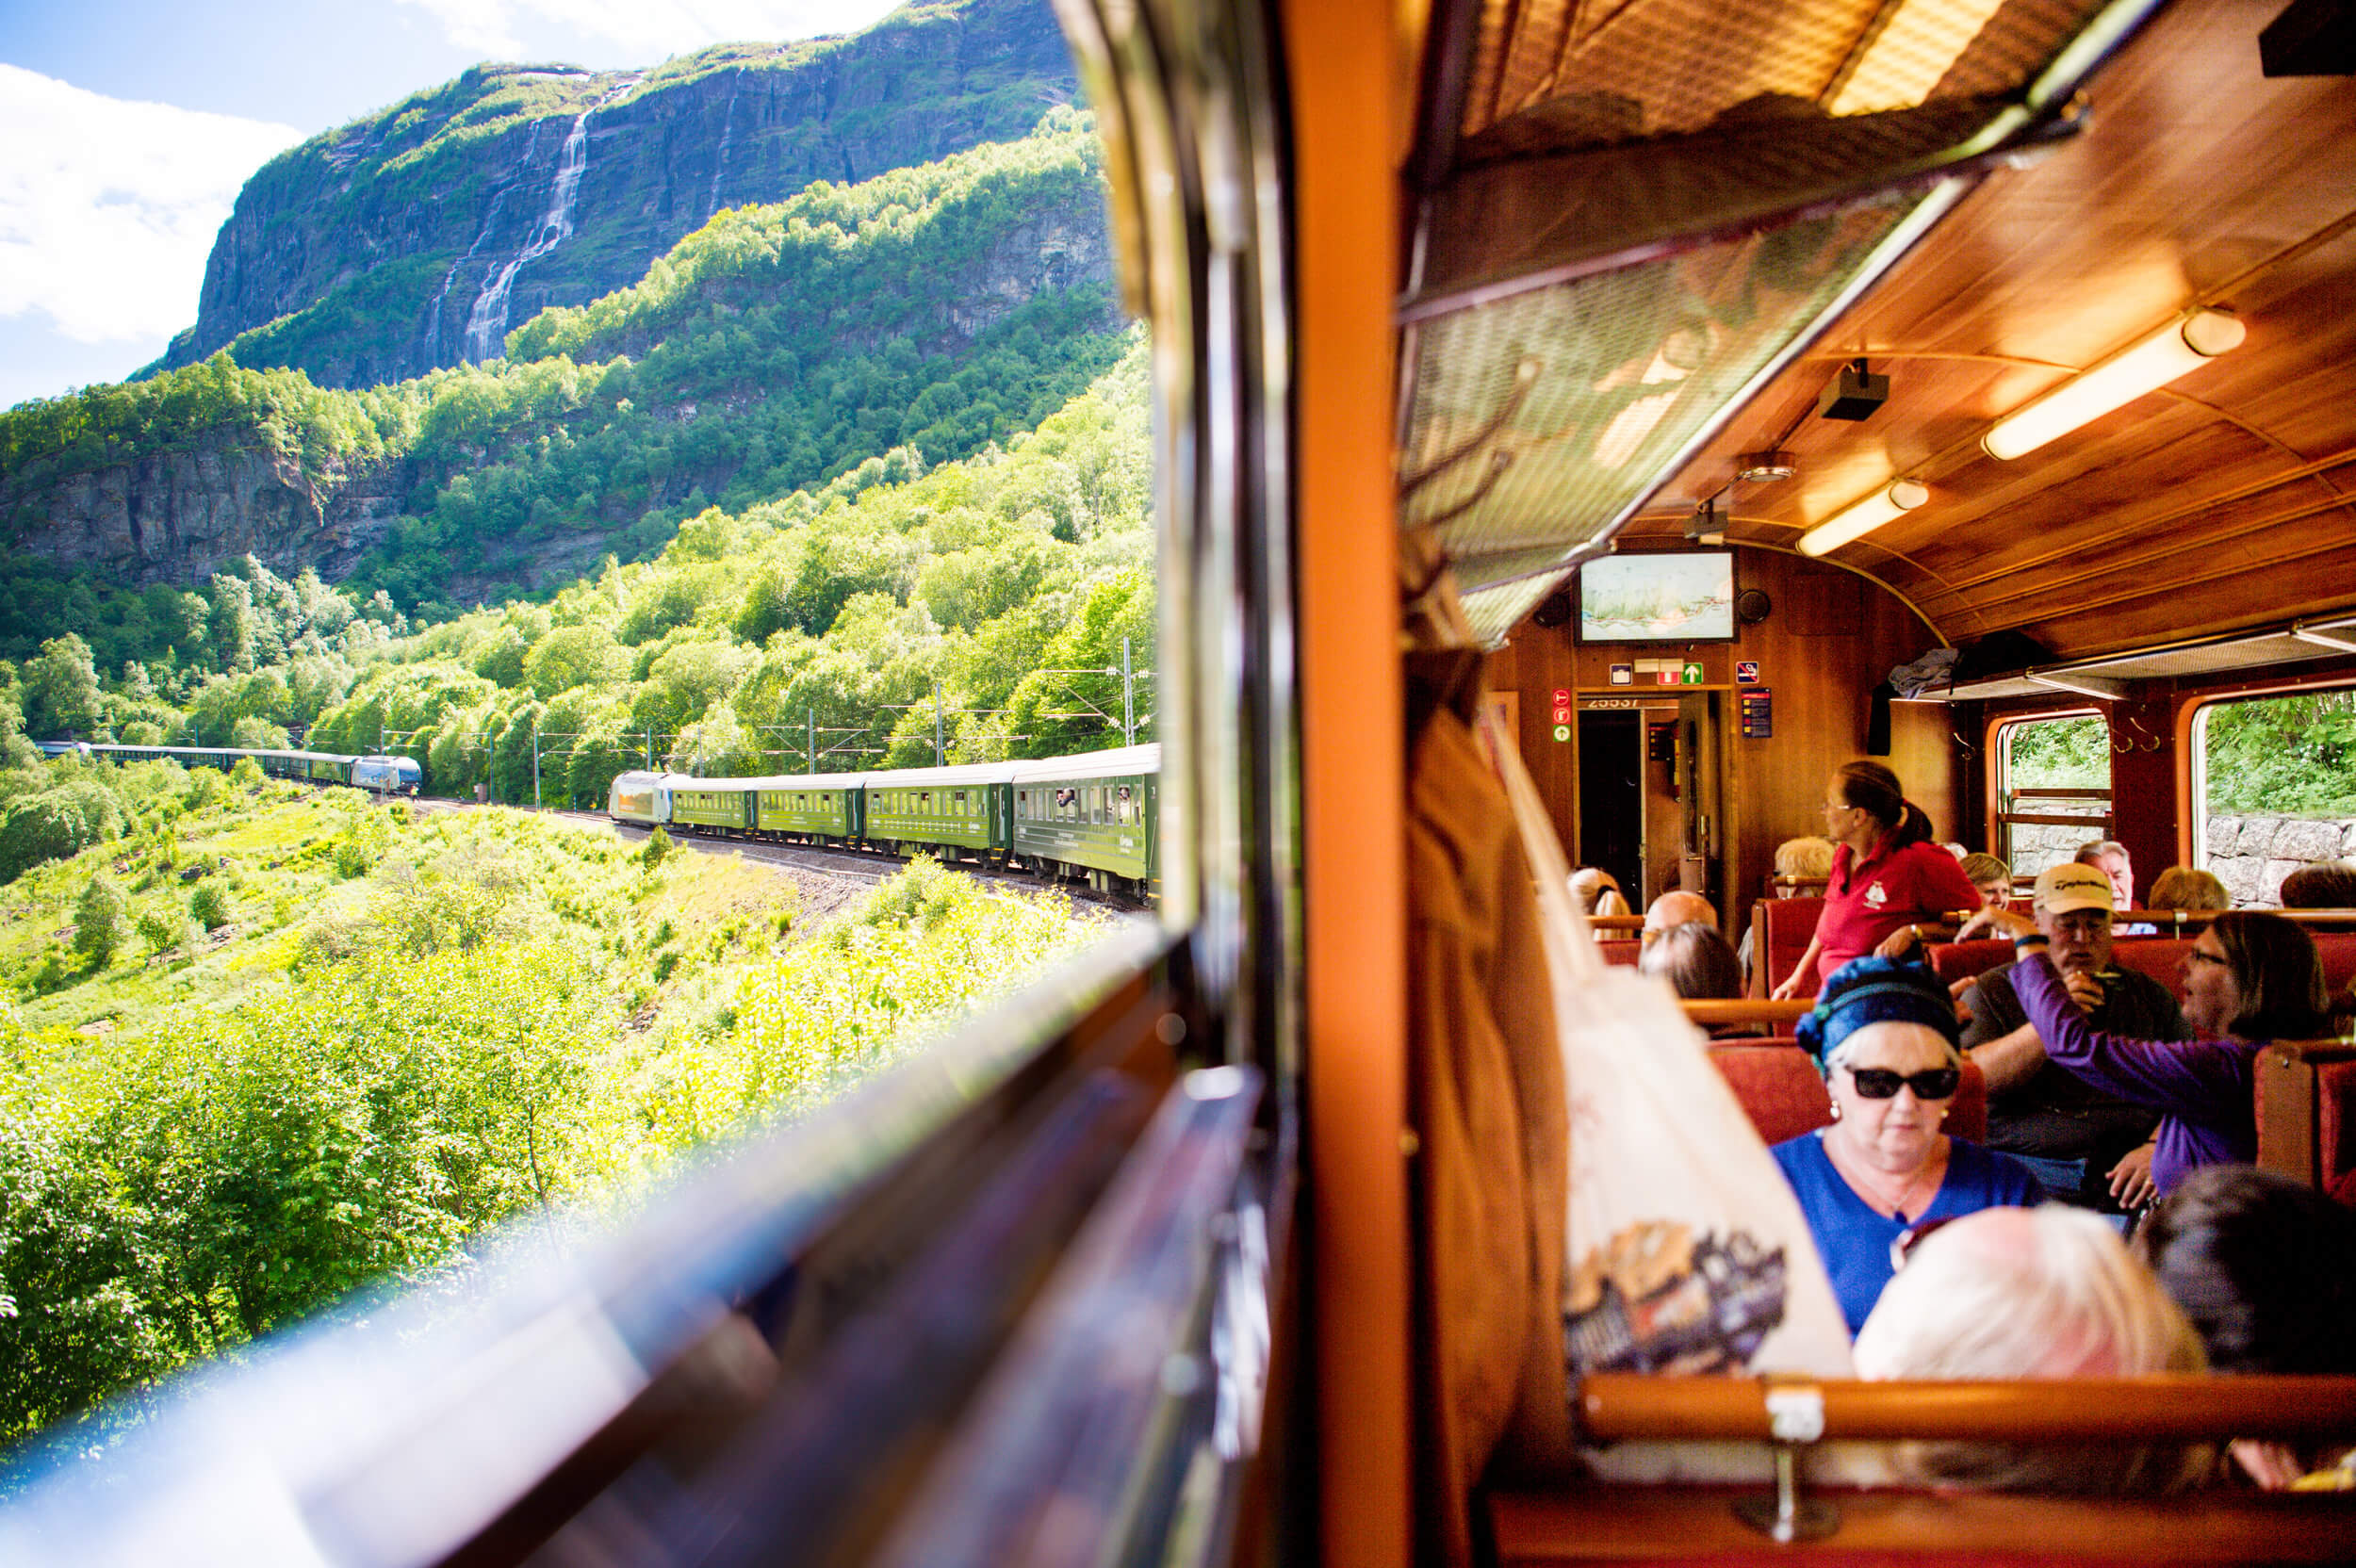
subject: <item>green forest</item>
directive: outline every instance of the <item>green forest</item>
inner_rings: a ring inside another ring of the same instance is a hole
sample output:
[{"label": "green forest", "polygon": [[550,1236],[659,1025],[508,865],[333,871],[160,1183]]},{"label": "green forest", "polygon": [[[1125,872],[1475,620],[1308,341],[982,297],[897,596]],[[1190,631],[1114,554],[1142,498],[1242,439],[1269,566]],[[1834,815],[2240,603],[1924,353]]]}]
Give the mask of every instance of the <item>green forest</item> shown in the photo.
[{"label": "green forest", "polygon": [[248,761],[229,776],[166,763],[89,765],[68,759],[0,768],[0,804],[69,798],[103,820],[104,837],[80,854],[24,872],[0,896],[0,1443],[79,1416],[83,1445],[140,1417],[140,1397],[90,1409],[192,1361],[226,1354],[367,1284],[411,1285],[465,1266],[465,1245],[499,1220],[554,1202],[589,1220],[630,1204],[681,1151],[805,1111],[974,1003],[1094,937],[1105,917],[1078,915],[1059,894],[1006,895],[922,859],[838,913],[822,917],[771,869],[519,812],[417,812],[346,790],[266,782]]},{"label": "green forest", "polygon": [[[2196,722],[2206,778],[2204,814],[2327,817],[2356,817],[2356,691],[2340,690],[2219,702],[2202,708]],[[2110,727],[2097,716],[2008,726],[2006,776],[2013,787],[2107,788],[2112,777]]]}]

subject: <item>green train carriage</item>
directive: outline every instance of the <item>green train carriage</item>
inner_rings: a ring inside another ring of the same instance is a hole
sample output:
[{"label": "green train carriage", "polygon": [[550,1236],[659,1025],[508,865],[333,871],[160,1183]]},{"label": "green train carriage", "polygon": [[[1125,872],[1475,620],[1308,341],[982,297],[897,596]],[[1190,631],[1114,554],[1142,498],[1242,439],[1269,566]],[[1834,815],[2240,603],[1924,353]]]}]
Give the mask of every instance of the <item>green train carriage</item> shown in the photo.
[{"label": "green train carriage", "polygon": [[859,783],[862,837],[870,845],[890,850],[940,850],[953,858],[966,852],[984,861],[1004,860],[1010,844],[1011,812],[1010,780],[1015,764],[992,763],[937,768],[896,770],[864,775]]},{"label": "green train carriage", "polygon": [[1121,888],[1150,897],[1159,892],[1158,743],[1016,764],[1010,787],[1013,797],[1012,855],[1017,861],[1059,874],[1083,874],[1099,890]]},{"label": "green train carriage", "polygon": [[699,778],[671,775],[665,781],[669,788],[671,823],[723,836],[749,834],[755,826],[755,779]]},{"label": "green train carriage", "polygon": [[762,835],[823,844],[848,844],[860,839],[862,825],[860,775],[773,776],[748,780],[756,795],[756,829]]}]

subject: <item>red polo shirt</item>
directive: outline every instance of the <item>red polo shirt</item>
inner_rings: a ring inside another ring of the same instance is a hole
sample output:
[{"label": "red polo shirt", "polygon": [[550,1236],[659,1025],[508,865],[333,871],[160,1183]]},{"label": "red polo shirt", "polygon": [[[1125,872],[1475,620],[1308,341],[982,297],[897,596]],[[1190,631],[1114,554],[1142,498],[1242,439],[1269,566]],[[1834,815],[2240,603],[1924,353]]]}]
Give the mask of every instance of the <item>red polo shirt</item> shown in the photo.
[{"label": "red polo shirt", "polygon": [[1891,854],[1884,840],[1859,866],[1850,867],[1851,850],[1844,844],[1836,850],[1816,936],[1823,947],[1818,959],[1817,986],[1843,964],[1871,953],[1893,932],[1907,925],[1934,922],[1949,912],[1977,907],[1978,894],[1954,857],[1935,842],[1920,841]]}]

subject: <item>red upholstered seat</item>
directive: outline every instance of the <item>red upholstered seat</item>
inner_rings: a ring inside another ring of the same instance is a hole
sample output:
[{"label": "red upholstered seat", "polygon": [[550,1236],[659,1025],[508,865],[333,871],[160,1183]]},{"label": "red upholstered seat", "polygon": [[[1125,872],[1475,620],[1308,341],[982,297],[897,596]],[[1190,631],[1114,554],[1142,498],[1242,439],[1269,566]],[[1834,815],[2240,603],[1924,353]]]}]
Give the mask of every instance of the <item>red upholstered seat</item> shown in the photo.
[{"label": "red upholstered seat", "polygon": [[1762,996],[1788,978],[1805,955],[1823,910],[1824,900],[1818,897],[1761,901],[1757,907],[1763,953],[1754,951],[1755,967],[1764,958],[1764,985],[1754,988]]},{"label": "red upholstered seat", "polygon": [[2011,942],[2000,939],[1930,944],[1930,960],[1940,981],[1952,987],[1958,980],[1973,978],[2012,959],[2013,948]]},{"label": "red upholstered seat", "polygon": [[1638,961],[1643,946],[1641,939],[1598,939],[1597,945],[1608,963],[1633,966]]},{"label": "red upholstered seat", "polygon": [[2317,1184],[2338,1201],[2356,1204],[2356,1061],[2320,1063],[2316,1070]]},{"label": "red upholstered seat", "polygon": [[2181,1000],[2183,993],[2183,970],[2185,955],[2193,946],[2194,939],[2168,937],[2119,938],[2114,941],[2114,962],[2121,968],[2140,972],[2159,983]]},{"label": "red upholstered seat", "polygon": [[2344,991],[2356,977],[2356,932],[2318,932],[2314,934],[2328,990],[2335,993]]},{"label": "red upholstered seat", "polygon": [[[1728,1082],[1764,1141],[1775,1144],[1827,1125],[1832,1120],[1828,1092],[1813,1057],[1793,1044],[1713,1043],[1710,1057]],[[1966,1062],[1961,1085],[1951,1105],[1946,1131],[1974,1143],[1986,1139],[1986,1082],[1978,1066]]]}]

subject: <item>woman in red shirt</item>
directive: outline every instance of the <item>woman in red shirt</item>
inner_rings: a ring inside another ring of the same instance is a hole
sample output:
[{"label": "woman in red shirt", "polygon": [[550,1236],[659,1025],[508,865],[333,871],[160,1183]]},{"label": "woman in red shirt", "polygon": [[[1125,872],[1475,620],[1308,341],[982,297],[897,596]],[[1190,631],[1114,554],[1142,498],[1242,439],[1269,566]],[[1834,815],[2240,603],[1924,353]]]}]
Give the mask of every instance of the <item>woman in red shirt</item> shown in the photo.
[{"label": "woman in red shirt", "polygon": [[1843,765],[1829,782],[1824,810],[1827,836],[1837,844],[1823,913],[1806,954],[1791,976],[1772,993],[1779,1000],[1814,992],[1822,981],[1847,962],[1876,952],[1893,934],[1979,906],[1979,895],[1953,856],[1932,841],[1932,825],[1922,808],[1904,799],[1897,776],[1882,764],[1858,760]]}]

